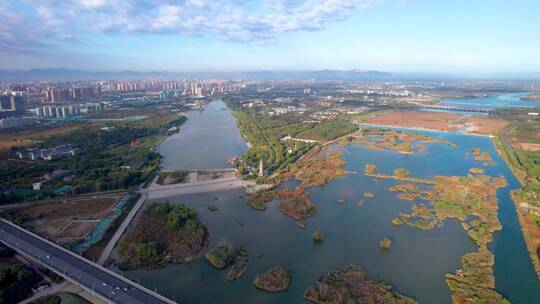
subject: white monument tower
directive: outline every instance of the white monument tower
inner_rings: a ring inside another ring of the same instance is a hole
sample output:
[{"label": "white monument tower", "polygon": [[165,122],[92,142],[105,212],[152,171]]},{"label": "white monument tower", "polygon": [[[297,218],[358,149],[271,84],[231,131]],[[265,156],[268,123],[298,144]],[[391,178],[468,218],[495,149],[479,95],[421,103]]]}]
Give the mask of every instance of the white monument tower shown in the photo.
[{"label": "white monument tower", "polygon": [[264,176],[264,169],[263,160],[261,157],[259,164],[259,170],[258,175],[260,176]]}]

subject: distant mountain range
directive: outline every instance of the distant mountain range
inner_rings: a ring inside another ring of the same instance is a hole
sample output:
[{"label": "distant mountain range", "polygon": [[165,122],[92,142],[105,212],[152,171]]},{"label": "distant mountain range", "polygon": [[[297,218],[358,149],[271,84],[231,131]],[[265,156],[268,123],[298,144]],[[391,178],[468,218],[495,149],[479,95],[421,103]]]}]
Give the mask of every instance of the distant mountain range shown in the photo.
[{"label": "distant mountain range", "polygon": [[161,77],[165,76],[169,73],[163,72],[147,72],[125,71],[111,72],[113,71],[92,71],[56,68],[52,68],[50,69],[41,69],[19,70],[0,70],[0,80],[47,80],[56,81],[79,80],[123,79]]},{"label": "distant mountain range", "polygon": [[376,71],[354,70],[345,71],[339,70],[297,71],[259,71],[237,72],[171,72],[161,71],[149,72],[127,71],[91,71],[57,68],[52,69],[9,70],[0,70],[0,80],[17,80],[21,81],[28,80],[37,80],[58,81],[124,79],[149,78],[209,78],[213,77],[227,79],[259,79],[263,80],[280,79],[303,79],[326,80],[372,80],[388,79],[392,77],[391,73]]},{"label": "distant mountain range", "polygon": [[247,72],[246,75],[248,78],[261,79],[304,79],[327,80],[361,80],[390,78],[392,75],[391,73],[375,71],[357,70],[350,70],[346,71],[338,70],[319,70],[317,71],[261,71]]},{"label": "distant mountain range", "polygon": [[236,72],[184,72],[150,71],[146,72],[138,71],[94,71],[58,68],[50,68],[48,69],[13,70],[0,70],[0,81],[17,81],[34,80],[57,81],[95,80],[128,79],[159,78],[163,79],[200,78],[241,79],[280,80],[286,79],[295,80],[312,80],[375,81],[416,81],[473,80],[517,80],[536,81],[540,80],[540,72],[495,74],[448,74],[426,73],[392,73],[370,70],[332,70],[328,69],[307,71],[272,71],[268,70]]}]

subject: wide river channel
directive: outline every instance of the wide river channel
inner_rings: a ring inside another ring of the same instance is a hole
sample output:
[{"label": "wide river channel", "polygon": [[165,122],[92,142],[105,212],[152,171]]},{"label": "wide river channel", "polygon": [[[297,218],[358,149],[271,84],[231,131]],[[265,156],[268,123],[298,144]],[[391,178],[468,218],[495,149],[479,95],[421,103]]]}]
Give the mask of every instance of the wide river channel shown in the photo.
[{"label": "wide river channel", "polygon": [[[225,238],[237,245],[244,244],[250,253],[247,274],[232,283],[225,280],[227,270],[215,270],[203,257],[187,265],[171,265],[155,270],[140,270],[125,272],[126,276],[181,303],[304,303],[302,292],[330,270],[336,270],[352,264],[364,266],[370,278],[389,282],[399,292],[415,298],[421,303],[451,303],[450,292],[445,282],[444,275],[461,267],[460,259],[465,253],[476,251],[476,247],[456,220],[447,220],[443,226],[429,230],[422,230],[406,226],[395,227],[390,221],[402,212],[410,212],[411,202],[401,200],[387,190],[396,181],[375,179],[362,174],[365,163],[376,164],[379,172],[390,173],[399,166],[409,169],[412,176],[426,178],[438,175],[467,175],[470,168],[481,167],[491,176],[505,175],[510,185],[498,191],[499,215],[504,230],[496,234],[490,248],[495,254],[496,290],[513,303],[540,303],[540,285],[529,259],[509,191],[519,187],[519,183],[496,152],[490,138],[452,133],[417,131],[438,138],[447,139],[457,147],[441,143],[429,143],[425,150],[413,155],[404,155],[389,151],[373,151],[361,146],[352,145],[344,148],[344,157],[347,161],[346,170],[359,173],[345,176],[323,186],[309,189],[311,200],[317,207],[317,215],[305,221],[308,227],[304,230],[298,228],[292,219],[280,213],[276,202],[270,203],[266,211],[256,211],[246,204],[244,190],[182,196],[169,199],[172,203],[182,203],[197,210],[202,223],[207,226],[211,237],[209,249]],[[221,100],[209,104],[204,111],[190,112],[180,132],[164,141],[158,150],[164,158],[163,169],[225,168],[229,157],[242,154],[247,147],[235,124],[234,118]],[[255,288],[252,281],[256,274],[263,272],[279,263],[292,272],[292,283],[286,292],[269,294]],[[497,165],[484,167],[469,153],[474,146],[489,151]],[[311,234],[318,229],[325,234],[325,241],[315,245]],[[390,237],[392,244],[390,251],[381,251],[379,240]],[[367,191],[374,193],[374,198],[365,201],[362,194]],[[207,211],[208,205],[218,206],[218,212]],[[339,198],[345,199],[346,204],[337,204]]]}]

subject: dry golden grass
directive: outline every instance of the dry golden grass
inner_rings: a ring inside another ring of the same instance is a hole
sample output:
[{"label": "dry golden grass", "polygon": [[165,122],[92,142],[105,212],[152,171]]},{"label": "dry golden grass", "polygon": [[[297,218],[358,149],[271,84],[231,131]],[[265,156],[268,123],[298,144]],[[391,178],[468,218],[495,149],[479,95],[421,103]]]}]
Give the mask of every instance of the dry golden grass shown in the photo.
[{"label": "dry golden grass", "polygon": [[466,127],[467,132],[475,134],[489,135],[497,133],[509,124],[506,120],[485,117],[480,117],[476,116],[463,118],[463,115],[459,114],[436,112],[402,111],[384,114],[370,117],[365,121],[370,124],[391,126],[407,128],[427,129],[441,131],[456,131],[461,127]]},{"label": "dry golden grass", "polygon": [[540,144],[526,143],[518,143],[518,147],[522,150],[530,152],[540,152]]}]

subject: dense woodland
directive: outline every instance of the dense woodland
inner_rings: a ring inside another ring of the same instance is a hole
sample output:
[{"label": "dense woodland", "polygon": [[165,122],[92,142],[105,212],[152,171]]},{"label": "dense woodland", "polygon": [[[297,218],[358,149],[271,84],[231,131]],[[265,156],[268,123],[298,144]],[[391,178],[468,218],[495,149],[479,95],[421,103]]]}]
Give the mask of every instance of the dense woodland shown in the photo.
[{"label": "dense woodland", "polygon": [[35,271],[14,258],[15,252],[1,244],[0,245],[0,304],[16,303],[24,299],[32,293],[31,288],[36,284],[42,280],[42,277],[38,275]]},{"label": "dense woodland", "polygon": [[[145,181],[147,177],[158,169],[160,158],[152,149],[166,134],[168,129],[172,126],[178,126],[186,119],[174,114],[162,113],[137,121],[123,121],[106,124],[93,124],[77,128],[73,131],[41,139],[35,148],[47,148],[70,143],[72,147],[80,149],[77,156],[65,157],[48,161],[40,160],[26,163],[9,161],[4,161],[0,168],[0,183],[5,191],[0,194],[0,203],[14,202],[24,199],[37,199],[54,196],[54,191],[66,185],[73,186],[70,190],[72,194],[120,189],[127,189],[136,186]],[[47,182],[44,186],[42,191],[31,191],[33,183],[39,181],[44,174],[57,170],[71,170],[69,180],[60,179]]]}]

